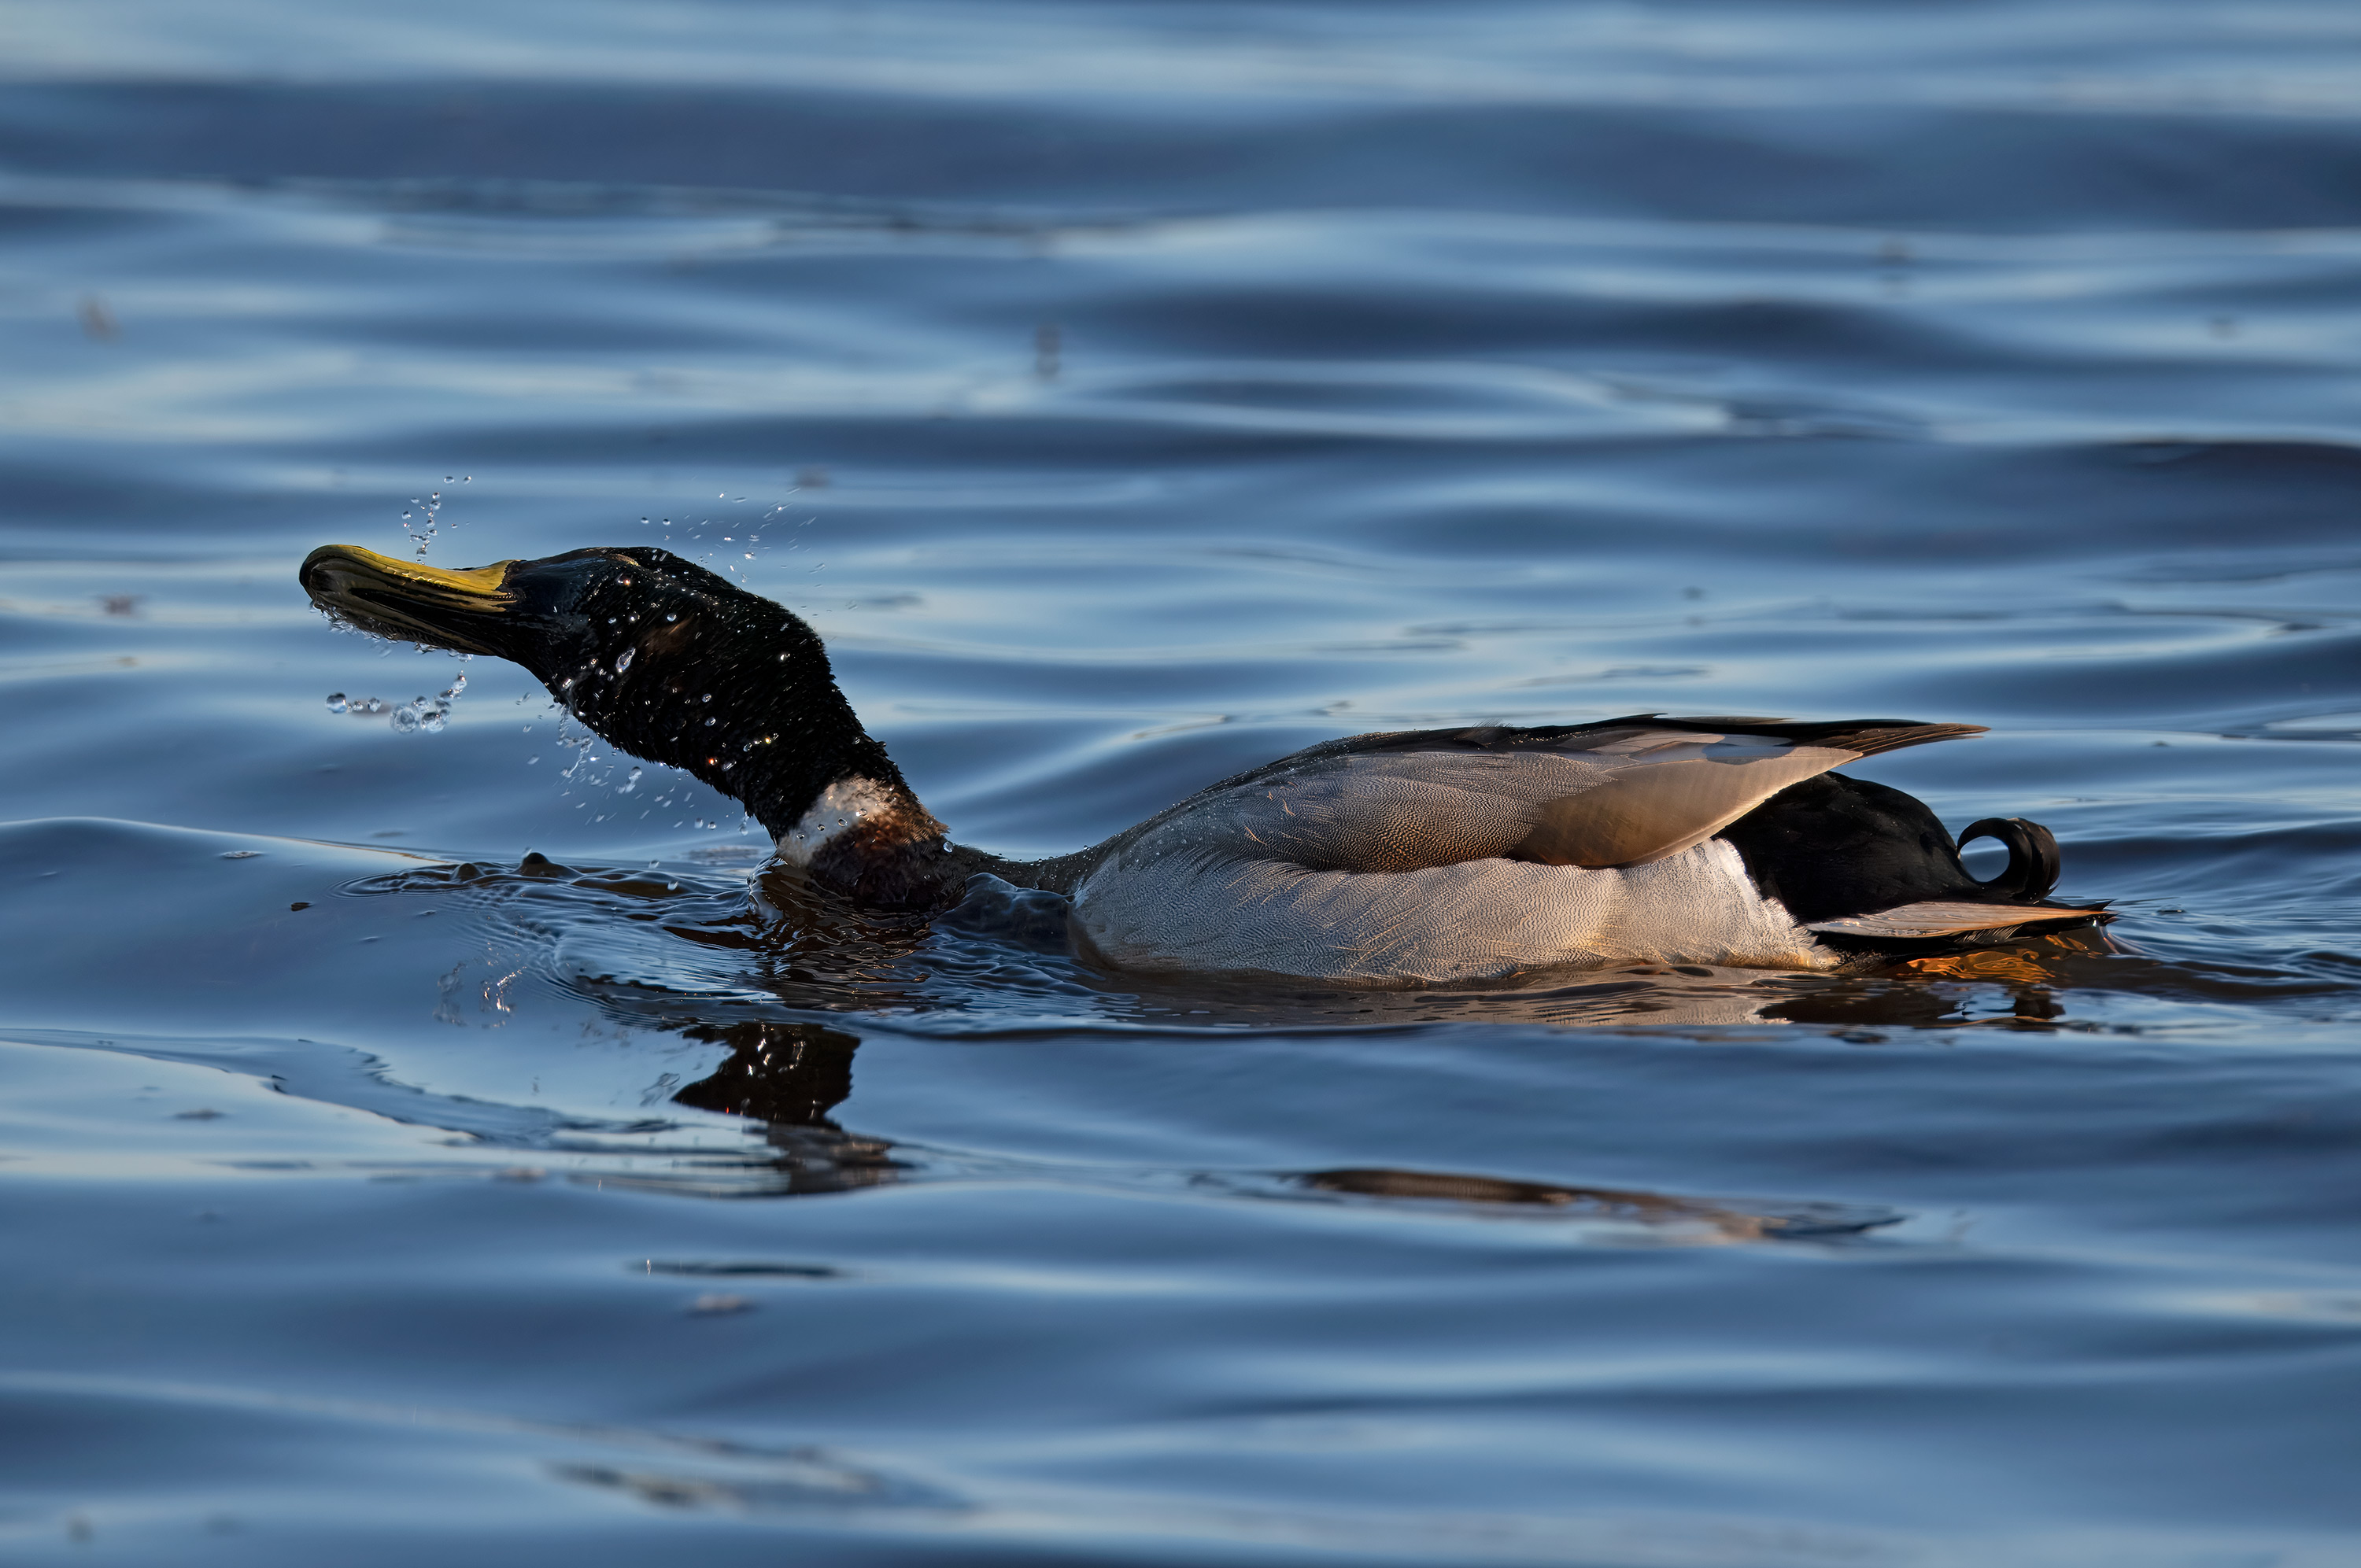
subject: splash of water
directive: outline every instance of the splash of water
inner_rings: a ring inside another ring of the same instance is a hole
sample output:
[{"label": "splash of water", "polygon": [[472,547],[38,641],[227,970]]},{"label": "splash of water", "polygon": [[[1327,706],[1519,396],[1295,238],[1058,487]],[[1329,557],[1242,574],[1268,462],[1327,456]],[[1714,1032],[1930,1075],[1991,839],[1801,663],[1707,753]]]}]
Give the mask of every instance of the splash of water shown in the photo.
[{"label": "splash of water", "polygon": [[448,685],[432,696],[422,695],[405,703],[391,706],[379,696],[351,697],[341,692],[329,694],[325,705],[330,712],[366,718],[390,713],[390,725],[397,733],[438,732],[445,728],[450,714],[467,686],[467,678],[463,672]]},{"label": "splash of water", "polygon": [[[440,516],[445,502],[443,490],[434,489],[423,499],[413,497],[409,510],[403,510],[401,525],[414,545],[416,557],[423,561],[440,526],[445,525]],[[471,483],[472,475],[458,478],[459,483]],[[452,484],[454,477],[446,474],[445,483]],[[456,526],[456,520],[451,520],[447,526]],[[415,516],[416,512],[423,512],[423,518]]]}]

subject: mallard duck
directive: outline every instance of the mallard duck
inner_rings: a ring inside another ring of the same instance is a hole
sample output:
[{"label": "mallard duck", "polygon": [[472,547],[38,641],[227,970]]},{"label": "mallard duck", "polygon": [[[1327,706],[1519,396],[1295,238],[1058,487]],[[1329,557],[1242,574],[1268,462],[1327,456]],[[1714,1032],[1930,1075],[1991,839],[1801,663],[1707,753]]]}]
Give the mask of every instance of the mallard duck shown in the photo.
[{"label": "mallard duck", "polygon": [[[1068,899],[1078,945],[1116,968],[1261,974],[1366,984],[1449,983],[1548,968],[1660,963],[1828,970],[1989,946],[2104,921],[2101,909],[2048,901],[2059,868],[2053,837],[2020,818],[1977,821],[1957,843],[1924,804],[1896,790],[1830,770],[1887,751],[1982,733],[1981,726],[1881,719],[1808,723],[1757,717],[1636,715],[1590,723],[1523,728],[1487,725],[1364,735],[1322,742],[1207,787],[1094,848],[1027,863],[953,844],[838,688],[819,637],[788,610],[660,548],[605,547],[451,571],[333,544],[311,553],[299,577],[316,606],[368,633],[520,663],[581,721],[626,753],[682,769],[738,801],[774,837],[777,860],[837,894],[875,907],[941,913],[984,888],[1043,890]],[[1962,866],[1959,844],[1988,835],[2010,850],[2004,871],[1980,881]]]}]

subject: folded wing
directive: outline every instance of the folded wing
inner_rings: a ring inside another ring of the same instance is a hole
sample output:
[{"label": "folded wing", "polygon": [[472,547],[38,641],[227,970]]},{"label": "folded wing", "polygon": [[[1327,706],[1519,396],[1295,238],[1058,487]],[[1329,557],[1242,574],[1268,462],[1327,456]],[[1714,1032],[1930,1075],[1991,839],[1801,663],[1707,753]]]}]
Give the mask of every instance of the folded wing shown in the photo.
[{"label": "folded wing", "polygon": [[1129,848],[1271,859],[1315,871],[1406,872],[1489,857],[1588,868],[1641,866],[1689,850],[1791,784],[1875,752],[1982,732],[1978,727],[1883,719],[1813,725],[1757,718],[1666,719],[1642,716],[1586,726],[1522,730],[1498,727],[1358,737],[1310,749],[1204,792],[1148,825]]}]

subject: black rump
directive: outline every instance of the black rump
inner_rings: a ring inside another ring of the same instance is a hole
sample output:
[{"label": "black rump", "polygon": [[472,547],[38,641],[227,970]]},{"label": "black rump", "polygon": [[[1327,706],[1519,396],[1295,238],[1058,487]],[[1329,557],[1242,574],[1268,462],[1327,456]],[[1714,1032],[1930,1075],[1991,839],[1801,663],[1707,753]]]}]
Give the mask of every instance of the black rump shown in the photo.
[{"label": "black rump", "polygon": [[1897,789],[1833,773],[1805,780],[1774,795],[1717,835],[1736,846],[1758,891],[1783,903],[1799,925],[1881,910],[1932,899],[2006,903],[2000,892],[1968,874],[1950,837],[1927,806]]}]

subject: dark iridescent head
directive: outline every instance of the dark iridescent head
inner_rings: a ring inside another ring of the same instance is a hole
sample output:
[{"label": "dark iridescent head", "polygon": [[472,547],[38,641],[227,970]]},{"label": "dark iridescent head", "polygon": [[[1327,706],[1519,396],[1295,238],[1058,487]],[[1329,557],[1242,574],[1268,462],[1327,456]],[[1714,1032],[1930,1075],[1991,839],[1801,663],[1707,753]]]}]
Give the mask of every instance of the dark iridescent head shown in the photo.
[{"label": "dark iridescent head", "polygon": [[941,830],[917,806],[884,750],[865,733],[837,685],[818,636],[789,611],[666,551],[641,546],[588,548],[544,558],[454,571],[394,559],[356,546],[326,545],[312,553],[300,569],[301,583],[317,607],[367,632],[429,646],[506,658],[524,666],[588,726],[627,753],[679,767],[741,801],[776,836],[794,828],[829,785],[862,778],[907,802],[916,817],[905,828]]}]

